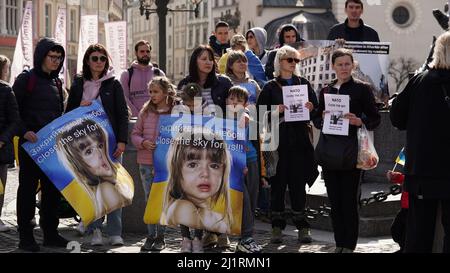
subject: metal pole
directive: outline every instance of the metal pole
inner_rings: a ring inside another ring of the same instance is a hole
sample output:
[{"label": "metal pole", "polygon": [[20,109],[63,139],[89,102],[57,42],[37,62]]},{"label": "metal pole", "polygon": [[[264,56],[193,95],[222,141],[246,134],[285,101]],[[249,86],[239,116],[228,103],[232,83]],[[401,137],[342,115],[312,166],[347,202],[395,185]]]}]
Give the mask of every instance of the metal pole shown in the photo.
[{"label": "metal pole", "polygon": [[166,71],[166,36],[165,38],[166,30],[166,16],[168,12],[168,8],[167,6],[169,2],[169,0],[156,0],[157,12],[157,13],[159,20],[159,34],[158,32],[159,38],[159,66],[161,70]]}]

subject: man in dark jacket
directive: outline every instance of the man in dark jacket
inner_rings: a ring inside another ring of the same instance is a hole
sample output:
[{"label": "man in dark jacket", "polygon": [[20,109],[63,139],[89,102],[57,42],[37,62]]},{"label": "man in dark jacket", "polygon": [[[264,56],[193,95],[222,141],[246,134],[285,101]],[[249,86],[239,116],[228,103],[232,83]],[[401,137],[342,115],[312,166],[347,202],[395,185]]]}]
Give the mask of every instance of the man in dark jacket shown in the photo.
[{"label": "man in dark jacket", "polygon": [[345,4],[345,11],[347,15],[347,18],[344,23],[337,24],[330,29],[329,34],[327,40],[343,39],[347,41],[359,41],[380,42],[378,34],[374,29],[367,25],[366,26],[360,16],[363,14],[363,4],[361,0],[347,0]]},{"label": "man in dark jacket", "polygon": [[[279,36],[279,47],[295,43],[295,42],[304,41],[300,36],[297,29],[294,25],[290,24],[286,24],[282,26],[281,25]],[[276,55],[278,49],[275,49],[269,52],[269,53],[267,62],[265,68],[265,73],[267,77],[268,80],[274,79],[274,63]]]},{"label": "man in dark jacket", "polygon": [[217,62],[230,46],[229,37],[229,24],[223,21],[219,21],[216,25],[214,34],[210,36],[209,40],[209,44],[212,48],[214,52],[214,56]]},{"label": "man in dark jacket", "polygon": [[[37,43],[34,54],[34,68],[29,71],[25,71],[19,75],[14,83],[13,88],[18,103],[21,121],[19,127],[20,144],[29,141],[33,143],[38,141],[37,132],[55,119],[61,116],[64,110],[61,84],[57,79],[64,62],[65,56],[64,48],[53,39],[43,38]],[[59,235],[57,229],[59,222],[57,210],[61,196],[58,190],[44,173],[21,146],[19,152],[20,169],[19,174],[19,186],[17,194],[17,218],[20,241],[18,247],[23,250],[36,252],[40,249],[33,236],[33,228],[31,221],[35,214],[36,192],[39,181],[41,186],[42,194],[40,213],[40,226],[43,231],[44,239],[43,246],[66,247],[68,241]]]}]

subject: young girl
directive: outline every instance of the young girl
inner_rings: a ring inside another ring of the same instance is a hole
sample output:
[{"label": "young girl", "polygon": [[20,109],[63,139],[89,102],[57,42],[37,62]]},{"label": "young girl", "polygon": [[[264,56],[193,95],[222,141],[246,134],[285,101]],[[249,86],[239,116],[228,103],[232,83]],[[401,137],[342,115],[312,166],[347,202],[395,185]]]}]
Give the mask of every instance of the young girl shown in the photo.
[{"label": "young girl", "polygon": [[[229,193],[229,179],[231,168],[231,156],[224,141],[212,133],[202,132],[200,127],[200,132],[183,132],[178,135],[170,147],[167,158],[169,176],[165,199],[164,198],[162,221],[170,225],[181,225],[183,238],[182,247],[182,252],[203,252],[201,238],[201,228],[215,232],[229,233],[233,221]],[[195,239],[191,242],[189,227],[196,229]],[[201,141],[204,145],[196,146]]]},{"label": "young girl", "polygon": [[[85,120],[74,126],[70,126],[57,136],[58,150],[58,156],[73,173],[78,183],[80,183],[91,200],[95,211],[94,219],[99,219],[101,216],[120,208],[131,204],[133,196],[133,186],[132,181],[117,181],[118,168],[118,164],[114,164],[108,154],[108,138],[105,132],[95,121],[89,120]],[[77,133],[84,130],[91,132],[87,135],[79,136]],[[63,141],[61,140],[74,139],[71,141]],[[90,127],[90,131],[85,129]]]},{"label": "young girl", "polygon": [[[156,148],[156,140],[158,133],[158,128],[159,116],[162,114],[170,114],[175,98],[176,92],[175,87],[171,84],[169,79],[165,77],[156,77],[150,82],[148,87],[150,98],[144,105],[138,116],[138,119],[133,129],[131,136],[132,143],[137,147],[137,162],[139,165],[141,180],[147,200],[151,189],[154,177],[153,158],[153,153]],[[143,251],[151,251],[149,250],[162,251],[165,247],[165,241],[164,239],[165,227],[161,225],[153,225],[148,225],[148,235],[146,240],[141,249]]]}]

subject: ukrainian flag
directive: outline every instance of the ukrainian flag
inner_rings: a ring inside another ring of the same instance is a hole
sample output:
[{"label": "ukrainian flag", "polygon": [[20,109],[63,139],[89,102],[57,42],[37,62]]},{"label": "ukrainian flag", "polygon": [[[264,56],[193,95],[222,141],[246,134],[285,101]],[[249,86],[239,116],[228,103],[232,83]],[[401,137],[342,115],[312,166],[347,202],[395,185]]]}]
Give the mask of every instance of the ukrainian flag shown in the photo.
[{"label": "ukrainian flag", "polygon": [[404,149],[403,147],[399,154],[396,160],[396,164],[397,163],[403,166],[405,165],[405,161],[406,157],[404,153]]}]

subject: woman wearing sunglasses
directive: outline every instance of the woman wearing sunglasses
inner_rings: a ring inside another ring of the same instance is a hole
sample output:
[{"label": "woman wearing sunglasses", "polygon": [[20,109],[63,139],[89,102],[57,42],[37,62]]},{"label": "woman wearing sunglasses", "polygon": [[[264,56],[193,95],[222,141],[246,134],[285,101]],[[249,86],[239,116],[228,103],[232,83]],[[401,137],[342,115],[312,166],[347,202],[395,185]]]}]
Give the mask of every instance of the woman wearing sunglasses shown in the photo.
[{"label": "woman wearing sunglasses", "polygon": [[[94,44],[89,46],[84,55],[82,73],[74,78],[70,91],[66,112],[68,112],[80,106],[87,106],[91,104],[93,100],[99,101],[102,105],[107,115],[113,129],[117,142],[113,156],[120,161],[128,139],[128,121],[129,114],[128,109],[121,84],[115,77],[114,69],[110,65],[110,60],[109,55],[105,47],[100,44]],[[121,220],[122,214],[122,209],[118,209],[108,214],[107,227],[111,245],[123,245],[122,232],[122,224]],[[88,231],[93,231],[92,245],[103,245],[102,236],[100,229],[104,218],[100,218],[88,227]]]},{"label": "woman wearing sunglasses", "polygon": [[284,46],[277,51],[274,64],[274,79],[268,82],[264,87],[258,98],[257,106],[265,106],[270,111],[272,106],[277,106],[277,110],[280,114],[278,155],[279,159],[276,171],[276,175],[270,178],[271,190],[272,232],[271,243],[281,243],[282,231],[286,226],[286,219],[284,218],[285,202],[285,195],[286,187],[289,187],[289,191],[294,222],[298,230],[298,241],[301,243],[310,243],[312,240],[310,234],[310,227],[305,215],[305,205],[306,199],[305,184],[311,186],[314,182],[318,175],[318,172],[314,157],[314,149],[311,143],[309,134],[310,128],[310,121],[283,122],[284,118],[284,112],[287,108],[283,102],[282,86],[307,85],[308,88],[309,101],[305,103],[305,107],[310,111],[311,117],[314,117],[318,103],[315,93],[310,84],[305,78],[299,76],[299,72],[297,68],[299,61],[299,54],[297,50],[289,46]]}]

